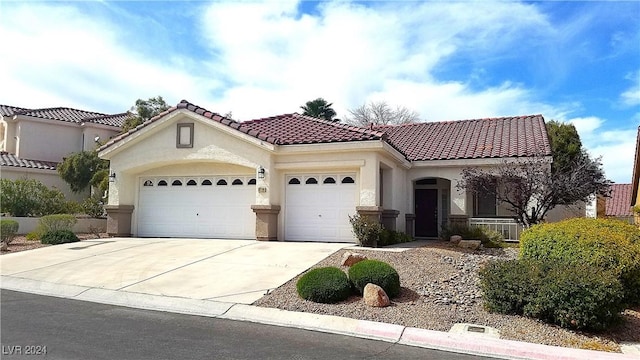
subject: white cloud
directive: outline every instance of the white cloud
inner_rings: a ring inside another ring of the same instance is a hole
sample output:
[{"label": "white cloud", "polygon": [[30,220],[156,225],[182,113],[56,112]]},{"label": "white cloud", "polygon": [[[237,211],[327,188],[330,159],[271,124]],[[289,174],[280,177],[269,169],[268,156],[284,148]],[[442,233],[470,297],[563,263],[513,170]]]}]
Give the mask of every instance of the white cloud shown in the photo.
[{"label": "white cloud", "polygon": [[155,62],[128,48],[126,39],[117,32],[117,28],[104,20],[88,18],[76,8],[69,6],[52,6],[30,3],[26,6],[4,6],[4,18],[0,26],[0,36],[3,40],[3,45],[0,49],[0,76],[3,80],[0,96],[5,103],[26,107],[69,106],[104,112],[126,111],[138,98],[164,95],[166,99],[176,103],[183,96],[194,95],[215,86],[215,82],[188,74],[176,68]]},{"label": "white cloud", "polygon": [[604,130],[605,120],[595,117],[586,117],[569,119],[568,122],[575,126],[581,139],[584,148],[588,149],[589,154],[594,157],[602,157],[603,167],[608,178],[617,183],[631,183],[632,170],[635,151],[637,130],[635,128]]},{"label": "white cloud", "polygon": [[632,85],[625,91],[621,95],[621,99],[623,104],[627,106],[635,106],[640,105],[640,70],[628,75],[627,79],[631,81]]}]

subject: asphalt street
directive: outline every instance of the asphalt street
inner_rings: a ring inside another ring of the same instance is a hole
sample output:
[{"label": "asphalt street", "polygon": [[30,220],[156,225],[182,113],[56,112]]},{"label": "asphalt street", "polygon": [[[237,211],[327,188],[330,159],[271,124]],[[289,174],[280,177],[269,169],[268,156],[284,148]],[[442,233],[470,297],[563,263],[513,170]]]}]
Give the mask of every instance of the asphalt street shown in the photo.
[{"label": "asphalt street", "polygon": [[0,294],[1,359],[201,359],[404,359],[441,359],[445,360],[482,359],[478,357],[326,333],[229,320],[129,308],[2,290]]}]

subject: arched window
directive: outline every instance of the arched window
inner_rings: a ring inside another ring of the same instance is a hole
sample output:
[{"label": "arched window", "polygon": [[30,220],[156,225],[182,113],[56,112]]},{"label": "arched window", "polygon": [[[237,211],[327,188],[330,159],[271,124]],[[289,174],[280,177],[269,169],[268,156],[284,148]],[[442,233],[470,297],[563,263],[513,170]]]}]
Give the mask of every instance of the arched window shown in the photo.
[{"label": "arched window", "polygon": [[308,178],[305,182],[307,184],[318,184],[318,182],[316,178],[312,177]]},{"label": "arched window", "polygon": [[182,182],[179,180],[175,180],[172,182],[172,186],[182,186]]},{"label": "arched window", "polygon": [[300,180],[297,178],[291,178],[288,183],[289,184],[300,184]]},{"label": "arched window", "polygon": [[197,184],[197,182],[195,180],[191,179],[187,182],[187,186],[196,186]]},{"label": "arched window", "polygon": [[351,184],[355,183],[354,179],[351,177],[347,176],[343,178],[341,182],[344,184]]},{"label": "arched window", "polygon": [[251,179],[248,181],[248,185],[256,185],[256,179]]},{"label": "arched window", "polygon": [[227,181],[225,179],[221,179],[219,180],[218,180],[216,184],[222,186],[227,185]]},{"label": "arched window", "polygon": [[242,180],[238,179],[234,179],[232,183],[232,185],[243,185],[243,184]]},{"label": "arched window", "polygon": [[166,186],[168,185],[166,181],[164,180],[160,180],[157,185],[158,186]]},{"label": "arched window", "polygon": [[336,182],[336,180],[332,177],[328,177],[323,180],[324,185],[325,184],[335,184]]},{"label": "arched window", "polygon": [[212,184],[211,180],[206,179],[202,181],[201,185],[206,186],[211,186]]},{"label": "arched window", "polygon": [[150,180],[146,180],[143,185],[144,186],[153,186],[153,182]]}]

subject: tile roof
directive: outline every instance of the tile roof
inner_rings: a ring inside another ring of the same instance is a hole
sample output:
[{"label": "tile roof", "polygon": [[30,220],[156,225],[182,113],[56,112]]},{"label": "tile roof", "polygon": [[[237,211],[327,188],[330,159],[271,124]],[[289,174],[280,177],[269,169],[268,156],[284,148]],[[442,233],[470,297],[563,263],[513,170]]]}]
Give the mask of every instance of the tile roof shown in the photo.
[{"label": "tile roof", "polygon": [[44,119],[48,119],[75,123],[79,124],[86,123],[92,123],[117,127],[122,127],[126,118],[131,115],[129,113],[109,114],[100,113],[63,107],[35,109],[28,109],[5,105],[0,105],[0,112],[3,116],[20,115],[29,116]]},{"label": "tile roof", "polygon": [[551,151],[543,117],[539,115],[442,122],[438,122],[364,128],[328,121],[294,113],[241,122],[230,119],[183,100],[176,106],[171,108],[131,130],[112,139],[98,150],[102,150],[146,127],[168,114],[181,109],[185,109],[259,139],[275,145],[283,145],[380,140],[385,141],[402,153],[409,161],[484,158],[515,157],[537,154],[550,155]]},{"label": "tile roof", "polygon": [[5,105],[0,104],[0,115],[3,116],[9,116],[14,114],[19,111],[25,111],[29,109],[27,109],[13,106]]},{"label": "tile roof", "polygon": [[606,198],[605,215],[608,216],[631,216],[633,215],[630,204],[631,200],[632,192],[632,184],[611,184],[611,193],[609,198]]},{"label": "tile roof", "polygon": [[98,149],[100,151],[146,127],[168,114],[181,109],[185,109],[192,112],[256,138],[272,144],[281,145],[338,142],[382,139],[383,133],[362,128],[333,122],[302,115],[296,113],[277,116],[242,122],[233,120],[190,103],[183,99],[177,106],[171,108],[129,131],[114,138]]},{"label": "tile roof", "polygon": [[275,139],[271,143],[280,145],[303,144],[357,141],[374,140],[383,139],[384,133],[365,128],[347,125],[303,115],[293,113],[254,120],[241,123],[241,129],[245,128],[250,130],[248,133],[264,134],[270,139]]},{"label": "tile roof", "polygon": [[48,170],[56,170],[58,163],[54,162],[46,161],[23,159],[19,158],[15,155],[2,151],[0,154],[0,166],[5,166],[27,168],[39,169]]},{"label": "tile roof", "polygon": [[379,126],[373,128],[386,133],[388,142],[405,155],[409,161],[485,158],[515,157],[528,156],[536,154],[551,155],[551,150],[542,114],[525,116],[438,122],[421,123],[391,126]]}]

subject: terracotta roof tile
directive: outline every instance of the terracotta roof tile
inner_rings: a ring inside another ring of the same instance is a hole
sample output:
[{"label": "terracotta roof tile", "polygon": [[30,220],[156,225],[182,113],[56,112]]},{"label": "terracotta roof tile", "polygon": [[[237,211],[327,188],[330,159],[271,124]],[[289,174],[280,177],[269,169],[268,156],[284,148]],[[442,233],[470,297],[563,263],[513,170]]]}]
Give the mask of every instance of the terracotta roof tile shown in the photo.
[{"label": "terracotta roof tile", "polygon": [[250,134],[261,134],[267,138],[273,138],[272,143],[280,145],[303,144],[341,142],[355,141],[374,140],[382,139],[384,133],[367,129],[315,118],[313,117],[293,113],[243,122],[241,127],[248,129]]},{"label": "terracotta roof tile", "polygon": [[56,170],[58,163],[54,162],[37,160],[23,159],[19,158],[15,155],[2,151],[0,154],[0,166],[5,166],[27,168],[39,169],[48,170]]},{"label": "terracotta roof tile", "polygon": [[379,126],[373,128],[385,132],[389,143],[405,155],[409,161],[485,158],[514,157],[529,156],[535,154],[551,155],[551,151],[543,117],[539,115],[524,116],[422,123],[392,126]]},{"label": "terracotta roof tile", "polygon": [[605,215],[608,216],[632,216],[633,214],[630,206],[632,194],[632,184],[611,184],[611,193],[609,198],[606,198]]}]

